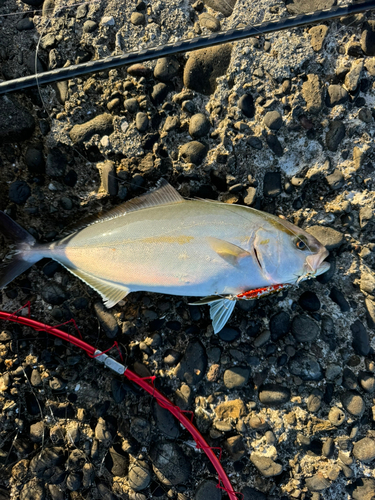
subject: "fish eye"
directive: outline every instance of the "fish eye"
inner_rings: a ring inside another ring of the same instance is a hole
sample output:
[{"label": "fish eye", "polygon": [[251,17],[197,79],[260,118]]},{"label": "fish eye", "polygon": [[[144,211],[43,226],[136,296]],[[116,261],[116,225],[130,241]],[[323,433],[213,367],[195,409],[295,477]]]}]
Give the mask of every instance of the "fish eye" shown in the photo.
[{"label": "fish eye", "polygon": [[307,244],[301,239],[298,239],[296,242],[296,247],[301,250],[305,250],[307,248]]}]

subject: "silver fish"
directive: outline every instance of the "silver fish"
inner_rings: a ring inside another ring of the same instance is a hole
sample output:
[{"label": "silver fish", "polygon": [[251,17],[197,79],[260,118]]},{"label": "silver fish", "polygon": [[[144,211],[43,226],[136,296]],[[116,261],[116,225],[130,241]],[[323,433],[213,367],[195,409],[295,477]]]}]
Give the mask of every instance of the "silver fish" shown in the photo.
[{"label": "silver fish", "polygon": [[[0,211],[0,231],[18,244],[9,263],[0,269],[0,288],[4,287],[16,277],[42,258],[52,258],[97,291],[109,309],[133,291],[148,291],[182,296],[205,297],[199,302],[209,304],[214,331],[219,332],[229,319],[237,299],[257,296],[282,286],[295,284],[304,279],[324,273],[330,266],[325,260],[329,252],[311,235],[283,219],[248,207],[203,200],[185,200],[166,180],[161,180],[155,190],[118,206],[96,220],[82,225],[54,243],[41,244],[5,214]],[[248,292],[259,289],[255,295]]]}]

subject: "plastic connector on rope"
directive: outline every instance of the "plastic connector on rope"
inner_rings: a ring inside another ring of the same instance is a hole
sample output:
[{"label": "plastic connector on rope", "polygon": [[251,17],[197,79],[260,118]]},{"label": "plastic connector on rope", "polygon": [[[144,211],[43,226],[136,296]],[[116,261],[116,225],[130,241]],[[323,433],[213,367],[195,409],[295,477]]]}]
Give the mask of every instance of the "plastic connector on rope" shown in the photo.
[{"label": "plastic connector on rope", "polygon": [[133,64],[190,51],[209,47],[225,43],[233,42],[260,35],[292,28],[300,27],[341,17],[367,11],[375,8],[375,0],[372,0],[340,7],[336,7],[296,16],[291,16],[286,18],[222,32],[214,33],[191,39],[144,49],[117,56],[113,56],[63,68],[58,68],[36,75],[27,76],[0,83],[0,95],[10,92],[20,90],[40,84],[46,84],[79,77],[88,74]]},{"label": "plastic connector on rope", "polygon": [[[95,359],[114,371],[119,374],[138,385],[155,398],[160,406],[170,411],[175,417],[189,432],[192,436],[196,444],[197,449],[202,449],[213,465],[218,475],[218,488],[225,490],[230,500],[239,500],[239,493],[235,492],[227,475],[220,461],[221,455],[221,451],[219,458],[215,455],[214,448],[210,447],[202,435],[192,422],[192,417],[191,412],[185,412],[175,405],[159,391],[153,386],[156,376],[142,378],[135,373],[106,354],[80,339],[69,334],[55,327],[37,321],[30,318],[30,307],[28,317],[17,316],[16,313],[12,313],[0,311],[0,320],[4,320],[18,323],[32,328],[37,331],[45,331],[78,347],[86,352],[90,357]],[[184,414],[190,413],[191,420]],[[27,305],[23,307],[29,307],[29,303]],[[151,383],[147,382],[151,379]]]}]

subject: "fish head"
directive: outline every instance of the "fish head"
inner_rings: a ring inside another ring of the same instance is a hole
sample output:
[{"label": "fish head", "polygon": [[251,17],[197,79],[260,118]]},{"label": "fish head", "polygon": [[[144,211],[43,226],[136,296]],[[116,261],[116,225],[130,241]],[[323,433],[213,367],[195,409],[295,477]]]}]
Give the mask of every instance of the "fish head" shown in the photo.
[{"label": "fish head", "polygon": [[283,219],[273,217],[268,221],[272,224],[267,224],[257,230],[254,242],[254,252],[263,273],[270,282],[274,284],[296,284],[305,279],[311,277],[315,277],[329,270],[330,264],[324,261],[330,252],[314,237],[305,231]]}]

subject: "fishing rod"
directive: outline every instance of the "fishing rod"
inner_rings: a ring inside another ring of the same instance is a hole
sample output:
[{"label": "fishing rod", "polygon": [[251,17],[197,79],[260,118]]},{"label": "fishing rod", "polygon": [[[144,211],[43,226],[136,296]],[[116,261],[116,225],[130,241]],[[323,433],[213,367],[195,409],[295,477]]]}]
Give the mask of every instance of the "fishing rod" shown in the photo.
[{"label": "fishing rod", "polygon": [[307,14],[290,17],[280,20],[270,21],[251,26],[229,30],[224,32],[212,34],[145,49],[120,55],[83,63],[63,68],[58,68],[35,75],[27,76],[0,83],[0,95],[19,90],[43,84],[47,84],[78,77],[93,73],[133,64],[190,51],[206,48],[225,43],[233,42],[256,36],[283,30],[300,27],[345,16],[352,15],[375,9],[375,0],[370,0],[362,3],[322,10]]}]

